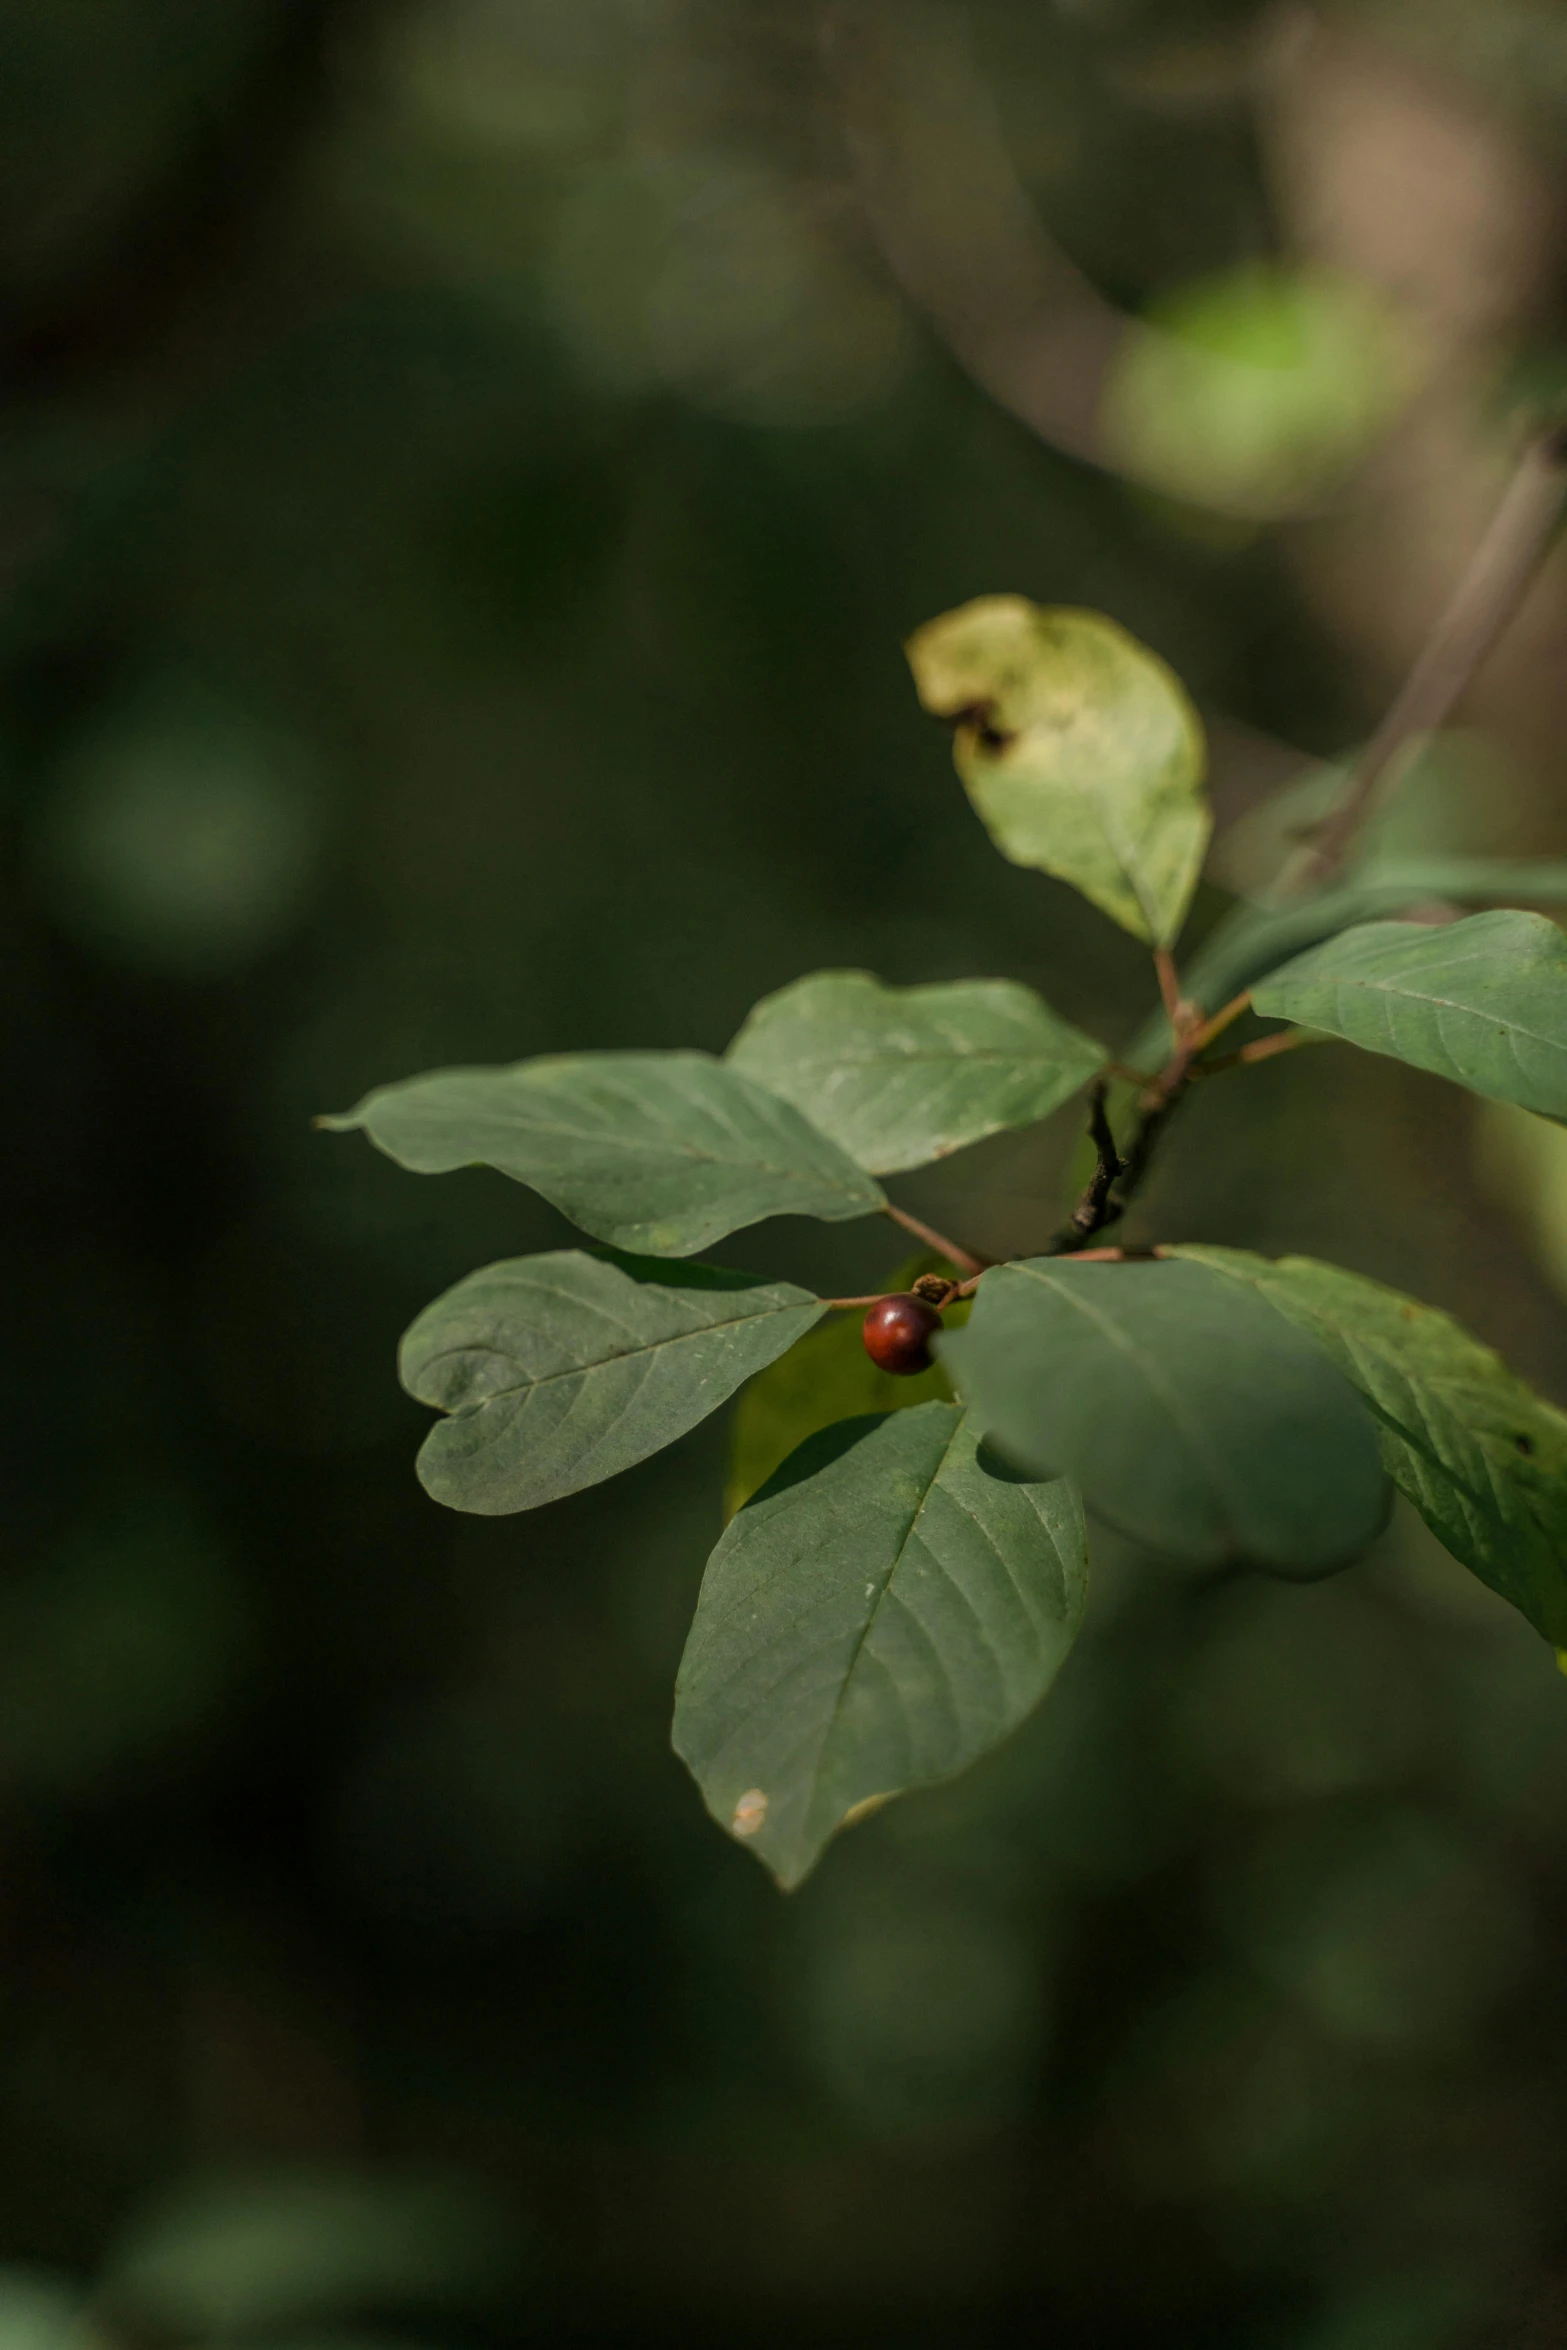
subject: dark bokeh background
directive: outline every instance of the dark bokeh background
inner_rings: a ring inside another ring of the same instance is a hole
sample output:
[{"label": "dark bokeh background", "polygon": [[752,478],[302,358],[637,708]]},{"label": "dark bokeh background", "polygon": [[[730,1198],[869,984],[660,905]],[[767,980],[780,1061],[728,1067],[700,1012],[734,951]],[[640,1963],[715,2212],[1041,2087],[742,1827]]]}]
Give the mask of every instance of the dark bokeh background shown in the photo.
[{"label": "dark bokeh background", "polygon": [[[814,10],[792,0],[4,0],[0,7],[0,800],[4,821],[4,1554],[0,1635],[0,2350],[129,2345],[960,2339],[1332,2350],[1558,2344],[1566,2324],[1567,1695],[1548,1651],[1402,1519],[1366,1566],[1324,1587],[1196,1586],[1107,1554],[1082,1646],[1040,1717],[962,1785],[895,1806],[842,1842],[792,1901],[712,1827],[666,1744],[672,1678],[721,1496],[721,1421],[616,1483],[531,1518],[464,1521],[421,1495],[393,1348],[411,1315],[473,1264],[563,1239],[541,1204],[489,1174],[419,1181],[309,1120],[420,1066],[591,1046],[722,1046],[756,996],[823,963],[913,979],[1013,973],[1117,1040],[1147,1009],[1143,954],[1064,890],[993,855],[908,687],[900,637],[964,596],[1003,589],[1106,609],[1175,662],[1210,717],[1224,815],[1365,731],[1486,514],[1521,395],[1557,383],[1567,40],[1559,8],[1490,0],[1261,15],[1238,0],[1064,0],[957,12],[1039,218],[1114,304],[1156,314],[1216,275],[1241,293],[1212,331],[1244,342],[1256,268],[1350,272],[1415,355],[1326,493],[1265,528],[1163,499],[1054,450],[987,401],[896,285],[859,203]],[[1443,1302],[1567,1400],[1567,1172],[1557,1151],[1393,1066],[1324,1051],[1197,1098],[1147,1204],[1150,1230],[1331,1255]],[[1545,582],[1411,823],[1498,847],[1567,851],[1560,751],[1565,584]],[[902,1197],[995,1249],[1037,1243],[1059,1218],[1072,1117],[909,1182]],[[870,1229],[767,1228],[725,1255],[863,1289],[901,1253]],[[1307,441],[1346,380],[1339,362],[1302,395]]]}]

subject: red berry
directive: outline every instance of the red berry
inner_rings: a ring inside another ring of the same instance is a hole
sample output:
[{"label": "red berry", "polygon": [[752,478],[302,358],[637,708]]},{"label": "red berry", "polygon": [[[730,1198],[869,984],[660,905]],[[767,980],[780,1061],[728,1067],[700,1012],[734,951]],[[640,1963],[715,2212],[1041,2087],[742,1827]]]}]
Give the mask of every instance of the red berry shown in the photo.
[{"label": "red berry", "polygon": [[880,1299],[866,1314],[862,1334],[867,1353],[880,1369],[897,1376],[912,1376],[931,1368],[930,1340],[942,1327],[941,1315],[934,1307],[915,1295],[894,1294]]}]

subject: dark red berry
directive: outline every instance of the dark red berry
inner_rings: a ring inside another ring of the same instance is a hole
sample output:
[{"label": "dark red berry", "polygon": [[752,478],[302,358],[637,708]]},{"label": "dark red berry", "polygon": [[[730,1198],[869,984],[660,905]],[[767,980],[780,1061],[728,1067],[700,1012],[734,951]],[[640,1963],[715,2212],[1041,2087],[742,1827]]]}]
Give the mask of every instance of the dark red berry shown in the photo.
[{"label": "dark red berry", "polygon": [[862,1334],[867,1353],[880,1369],[898,1376],[912,1376],[931,1368],[930,1340],[942,1327],[941,1315],[933,1306],[915,1295],[895,1294],[880,1299],[866,1314]]}]

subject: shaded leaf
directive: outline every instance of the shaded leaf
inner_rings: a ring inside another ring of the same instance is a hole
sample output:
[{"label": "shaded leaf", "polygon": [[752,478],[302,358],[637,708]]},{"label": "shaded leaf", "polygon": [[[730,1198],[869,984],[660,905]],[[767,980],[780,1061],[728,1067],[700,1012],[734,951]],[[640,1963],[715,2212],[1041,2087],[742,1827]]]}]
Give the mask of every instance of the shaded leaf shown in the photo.
[{"label": "shaded leaf", "polygon": [[932,1402],[908,1412],[841,1423],[810,1438],[731,1523],[709,1561],[678,1680],[673,1745],[695,1775],[714,1818],[752,1846],[786,1888],[801,1882],[834,1832],[871,1800],[952,1775],[978,1758],[1020,1722],[1047,1689],[1075,1637],[1086,1589],[1086,1544],[1080,1507],[1068,1483],[1021,1481],[977,1452],[975,1430],[958,1405]]},{"label": "shaded leaf", "polygon": [[1558,1118],[1567,1117],[1567,940],[1554,924],[1537,914],[1498,910],[1439,927],[1394,922],[1363,925],[1286,964],[1253,993],[1256,1011],[1319,1030],[1464,1084],[1477,1093]]},{"label": "shaded leaf", "polygon": [[969,1328],[936,1344],[979,1424],[998,1447],[1031,1474],[1067,1473],[1079,1484],[1090,1512],[1149,1549],[1196,1565],[1249,1564],[1287,1575],[1310,1576],[1348,1563],[1384,1524],[1389,1497],[1371,1421],[1347,1379],[1264,1302],[1201,1265],[1171,1262],[1087,1264],[1045,1257],[1004,1266],[984,1275]]},{"label": "shaded leaf", "polygon": [[[729,1474],[725,1496],[726,1519],[741,1507],[808,1436],[841,1420],[952,1399],[951,1383],[939,1362],[915,1377],[898,1377],[881,1370],[869,1357],[862,1340],[863,1313],[854,1310],[822,1324],[749,1382],[740,1396],[732,1419]],[[927,1252],[913,1256],[888,1276],[885,1293],[906,1292],[923,1272],[952,1273],[943,1260]],[[965,1298],[944,1311],[946,1328],[963,1327],[972,1304]]]},{"label": "shaded leaf", "polygon": [[1364,1395],[1376,1419],[1385,1468],[1443,1545],[1482,1581],[1520,1610],[1553,1645],[1567,1644],[1567,1416],[1533,1393],[1499,1358],[1448,1316],[1370,1280],[1309,1259],[1287,1258],[1276,1263],[1239,1251],[1194,1247],[1169,1252],[1245,1285],[1310,1335]]},{"label": "shaded leaf", "polygon": [[436,1500],[474,1513],[497,1514],[539,1506],[620,1472],[676,1439],[728,1398],[744,1380],[786,1351],[826,1311],[821,1300],[790,1284],[654,1259],[603,1260],[577,1250],[492,1264],[458,1283],[417,1317],[401,1344],[400,1373],[408,1393],[452,1416],[431,1429],[418,1458],[420,1479]]},{"label": "shaded leaf", "polygon": [[1201,723],[1179,681],[1163,662],[1108,618],[1086,611],[1038,607],[1015,595],[981,598],[924,625],[909,641],[907,653],[923,706],[956,725],[955,761],[967,791],[999,850],[1013,862],[1042,869],[1074,885],[1132,934],[1156,944],[1170,944],[1181,929],[1211,828],[1204,791],[1205,747]]},{"label": "shaded leaf", "polygon": [[431,1174],[484,1163],[535,1189],[582,1229],[613,1246],[660,1256],[690,1256],[744,1225],[787,1212],[836,1222],[875,1211],[885,1203],[879,1187],[795,1109],[709,1055],[693,1052],[630,1052],[547,1057],[505,1067],[443,1070],[372,1091],[352,1112],[319,1121],[332,1130],[364,1129],[380,1149],[411,1170]]},{"label": "shaded leaf", "polygon": [[756,1005],[728,1050],[729,1064],[793,1103],[865,1169],[879,1175],[919,1166],[1004,1129],[1044,1119],[1099,1072],[1105,1049],[1055,1015],[1031,989],[1010,981],[975,981],[897,988],[859,971],[828,971],[801,979]]}]

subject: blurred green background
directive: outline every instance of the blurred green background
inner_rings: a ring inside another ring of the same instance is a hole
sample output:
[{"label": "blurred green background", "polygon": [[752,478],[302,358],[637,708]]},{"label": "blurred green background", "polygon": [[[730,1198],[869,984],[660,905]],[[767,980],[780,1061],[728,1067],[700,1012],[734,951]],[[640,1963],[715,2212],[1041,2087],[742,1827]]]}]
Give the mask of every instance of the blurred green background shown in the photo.
[{"label": "blurred green background", "polygon": [[[465,1521],[422,1496],[393,1349],[412,1314],[475,1263],[564,1241],[542,1204],[488,1173],[419,1181],[309,1121],[417,1068],[595,1046],[722,1046],[756,996],[817,965],[858,964],[896,981],[1010,973],[1119,1042],[1149,1005],[1142,952],[1067,892],[994,856],[908,686],[901,636],[968,595],[1008,590],[1109,611],[1177,665],[1210,719],[1222,818],[1366,732],[1493,502],[1520,402],[1560,389],[1567,18],[1544,0],[1420,0],[1322,13],[1229,0],[1063,0],[883,11],[869,42],[832,45],[806,0],[0,0],[0,804],[5,824],[4,1570],[0,1586],[0,2350],[931,2338],[1252,2350],[1544,2350],[1566,2336],[1567,1692],[1539,1641],[1401,1518],[1370,1562],[1324,1587],[1189,1583],[1102,1545],[1087,1634],[1045,1710],[972,1778],[869,1820],[790,1901],[712,1827],[666,1744],[674,1667],[722,1501],[723,1420],[615,1483],[529,1518]],[[1195,1099],[1146,1202],[1147,1231],[1330,1255],[1443,1303],[1567,1401],[1567,1171],[1559,1152],[1410,1071],[1332,1051],[1293,1057]],[[1562,855],[1565,580],[1552,573],[1402,819],[1422,838]],[[905,1204],[1011,1252],[1058,1222],[1074,1113],[907,1182]],[[1104,439],[1032,431],[972,381],[962,333],[921,299],[902,233],[950,235],[1003,372]],[[720,1257],[863,1290],[903,1253],[871,1227],[742,1234]],[[1081,384],[1025,332],[1071,257],[1115,332]],[[913,198],[868,200],[876,137],[904,143]],[[994,245],[1009,190],[1023,195],[1039,285]]]}]

